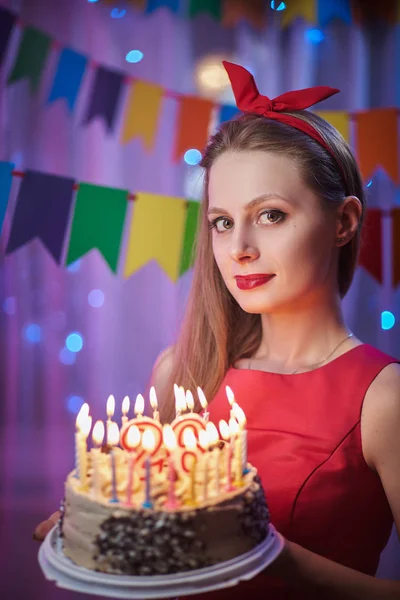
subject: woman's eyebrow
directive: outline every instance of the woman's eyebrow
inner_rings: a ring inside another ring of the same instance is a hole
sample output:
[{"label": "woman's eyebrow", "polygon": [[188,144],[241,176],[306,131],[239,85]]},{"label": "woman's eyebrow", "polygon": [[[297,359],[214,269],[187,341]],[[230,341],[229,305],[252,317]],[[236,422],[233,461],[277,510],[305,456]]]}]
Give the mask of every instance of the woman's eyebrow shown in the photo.
[{"label": "woman's eyebrow", "polygon": [[[287,203],[291,204],[291,202],[286,198],[277,193],[267,193],[256,197],[247,203],[244,207],[246,211],[250,211],[267,200],[275,199],[279,199]],[[228,212],[226,208],[214,207],[210,207],[207,212],[207,214],[220,213],[224,213]]]}]

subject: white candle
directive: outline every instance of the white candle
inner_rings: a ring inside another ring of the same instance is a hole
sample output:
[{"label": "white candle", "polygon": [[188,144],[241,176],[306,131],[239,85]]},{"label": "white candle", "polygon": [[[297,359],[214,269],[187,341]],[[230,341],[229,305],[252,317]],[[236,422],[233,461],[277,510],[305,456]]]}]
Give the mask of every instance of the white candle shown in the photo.
[{"label": "white candle", "polygon": [[199,387],[197,387],[197,391],[200,403],[203,409],[203,413],[202,415],[204,419],[204,420],[207,424],[209,420],[209,412],[207,411],[208,403],[204,394],[203,390]]},{"label": "white candle", "polygon": [[115,409],[115,399],[113,395],[110,395],[107,400],[106,411],[107,415],[106,436],[106,444],[108,445],[110,444],[108,431],[111,423],[112,421],[112,416],[114,415]]},{"label": "white candle", "polygon": [[235,397],[232,390],[228,384],[226,387],[226,393],[228,400],[229,403],[231,407],[230,414],[230,418],[232,418],[234,416],[233,411],[233,406],[235,403]]},{"label": "white candle", "polygon": [[233,418],[229,420],[229,425],[231,436],[231,442],[233,446],[233,450],[234,458],[233,462],[234,466],[234,484],[239,488],[243,483],[242,472],[243,474],[242,463],[241,441],[239,423]]},{"label": "white candle", "polygon": [[158,408],[158,402],[156,392],[154,387],[153,385],[150,389],[150,403],[153,410],[153,419],[157,421],[159,421],[160,420]]},{"label": "white candle", "polygon": [[81,431],[85,418],[89,416],[89,405],[86,403],[84,403],[81,408],[77,416],[76,421],[75,444],[75,478],[80,479],[81,465],[80,466],[81,459],[82,433]]},{"label": "white candle", "polygon": [[206,424],[206,430],[211,449],[211,452],[214,458],[215,493],[216,497],[218,497],[220,493],[220,450],[218,446],[219,440],[219,435],[218,431],[216,427],[211,421]]},{"label": "white candle", "polygon": [[225,445],[224,449],[225,459],[226,481],[225,490],[229,492],[233,490],[232,481],[232,444],[230,430],[229,426],[225,420],[220,420],[219,425],[220,432],[222,437],[225,441]]},{"label": "white candle", "polygon": [[127,505],[132,506],[132,491],[133,485],[134,467],[136,456],[135,450],[139,444],[141,435],[139,428],[133,425],[129,427],[127,434],[127,444],[130,449],[128,459],[128,473],[127,494],[126,501]]},{"label": "white candle", "polygon": [[168,423],[163,428],[163,438],[164,444],[168,451],[168,498],[166,504],[166,509],[173,510],[179,506],[176,498],[175,489],[175,476],[176,472],[174,462],[175,457],[174,456],[177,446],[176,436],[172,428]]},{"label": "white candle", "polygon": [[100,468],[99,459],[101,451],[101,446],[103,442],[105,432],[104,427],[104,423],[101,421],[97,421],[93,429],[92,436],[93,443],[98,447],[92,449],[92,471],[93,475],[92,484],[92,490],[95,498],[100,499],[101,495],[100,476]]},{"label": "white candle", "polygon": [[203,502],[206,502],[208,497],[208,478],[209,456],[209,451],[208,453],[210,443],[208,434],[206,430],[200,430],[199,433],[199,441],[200,445],[205,451],[203,458],[203,465],[204,469],[203,476],[203,491],[202,498]]},{"label": "white candle", "polygon": [[134,407],[134,411],[137,418],[139,419],[143,417],[144,407],[145,406],[144,397],[140,394],[138,394],[136,398],[135,406]]},{"label": "white candle", "polygon": [[142,437],[142,446],[145,451],[148,452],[148,455],[145,462],[145,499],[143,504],[143,508],[152,508],[153,506],[151,499],[151,480],[150,482],[151,474],[151,454],[154,450],[156,442],[153,432],[149,429],[143,432]]},{"label": "white candle", "polygon": [[242,472],[245,473],[247,472],[247,442],[246,417],[244,412],[236,402],[233,408],[233,413],[239,424],[240,430],[241,441],[242,463]]},{"label": "white candle", "polygon": [[119,443],[119,431],[117,423],[111,422],[108,429],[109,443],[111,446],[110,456],[111,466],[112,494],[110,501],[112,503],[118,503],[117,488],[117,472],[115,453],[114,447]]},{"label": "white candle", "polygon": [[176,410],[176,418],[180,417],[182,414],[186,409],[186,403],[185,394],[183,388],[177,386],[177,384],[174,384],[175,408]]},{"label": "white candle", "polygon": [[124,425],[128,420],[127,412],[128,414],[130,407],[130,400],[128,396],[125,396],[122,403],[122,411],[123,415],[121,421],[122,419],[122,425]]},{"label": "white candle", "polygon": [[188,505],[196,506],[196,491],[195,487],[196,483],[196,472],[198,451],[197,448],[197,441],[195,436],[192,430],[187,427],[183,432],[183,443],[185,447],[189,452],[193,454],[193,460],[191,468],[189,473],[190,487],[190,492],[189,496]]}]

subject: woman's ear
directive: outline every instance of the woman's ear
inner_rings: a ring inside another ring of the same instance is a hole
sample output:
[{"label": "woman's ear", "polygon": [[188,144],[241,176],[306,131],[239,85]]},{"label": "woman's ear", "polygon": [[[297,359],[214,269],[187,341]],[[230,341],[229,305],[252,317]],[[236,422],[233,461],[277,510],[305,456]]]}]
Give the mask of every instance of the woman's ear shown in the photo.
[{"label": "woman's ear", "polygon": [[336,228],[336,245],[342,246],[348,243],[353,237],[358,229],[362,214],[362,205],[359,199],[355,196],[346,196],[338,208]]}]

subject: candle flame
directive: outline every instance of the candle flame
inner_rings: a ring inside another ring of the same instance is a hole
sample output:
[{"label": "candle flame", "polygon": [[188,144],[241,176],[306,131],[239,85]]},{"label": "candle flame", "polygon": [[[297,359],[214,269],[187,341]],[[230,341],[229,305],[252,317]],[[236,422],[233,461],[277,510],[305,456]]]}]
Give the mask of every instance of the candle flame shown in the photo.
[{"label": "candle flame", "polygon": [[198,436],[199,434],[199,443],[202,448],[203,449],[207,451],[210,445],[210,441],[209,436],[206,430],[200,430]]},{"label": "candle flame", "polygon": [[118,424],[115,422],[110,422],[108,426],[108,431],[107,440],[110,445],[118,445],[119,441],[119,431]]},{"label": "candle flame", "polygon": [[129,411],[130,407],[130,400],[128,396],[125,396],[122,403],[122,412],[125,417]]},{"label": "candle flame", "polygon": [[108,397],[106,409],[107,415],[110,419],[114,414],[115,410],[115,399],[113,395],[111,395]]},{"label": "candle flame", "polygon": [[153,385],[150,389],[150,403],[153,410],[156,410],[158,407],[158,402],[156,392],[154,387]]},{"label": "candle flame", "polygon": [[163,428],[163,440],[164,444],[169,451],[171,451],[175,449],[177,445],[177,442],[175,433],[172,427],[168,424],[166,424]]},{"label": "candle flame", "polygon": [[219,423],[219,428],[222,438],[227,441],[230,439],[230,429],[228,423],[224,420],[220,420]]},{"label": "candle flame", "polygon": [[206,431],[208,435],[209,440],[211,444],[215,444],[217,443],[219,439],[219,435],[218,430],[214,423],[209,421],[206,425]]},{"label": "candle flame", "polygon": [[81,408],[77,416],[76,423],[76,425],[77,429],[82,430],[83,425],[86,419],[88,418],[89,414],[89,405],[86,403],[84,403]]},{"label": "candle flame", "polygon": [[226,385],[226,392],[229,403],[232,406],[235,402],[235,397],[233,392],[229,385]]},{"label": "candle flame", "polygon": [[231,418],[229,421],[229,429],[232,437],[234,437],[238,435],[240,431],[239,425],[235,418]]},{"label": "candle flame", "polygon": [[197,387],[197,391],[199,399],[201,405],[204,410],[207,408],[208,404],[205,395],[203,391],[200,387]]},{"label": "candle flame", "polygon": [[142,437],[142,445],[144,450],[150,453],[154,450],[156,443],[155,437],[153,433],[150,429],[147,429],[143,432]]},{"label": "candle flame", "polygon": [[183,432],[183,443],[185,447],[189,450],[195,450],[197,447],[197,441],[195,435],[192,430],[187,427]]},{"label": "candle flame", "polygon": [[134,411],[136,415],[142,415],[142,414],[144,411],[144,406],[145,402],[144,401],[144,397],[139,393],[136,398],[135,406],[134,407]]},{"label": "candle flame", "polygon": [[242,408],[236,403],[232,406],[233,413],[235,417],[239,424],[240,428],[244,428],[246,424],[247,420],[244,412]]},{"label": "candle flame", "polygon": [[141,434],[139,428],[135,425],[131,425],[128,430],[127,433],[126,442],[129,448],[129,449],[133,449],[137,447],[139,445],[140,441]]},{"label": "candle flame", "polygon": [[104,423],[100,420],[95,423],[93,430],[92,435],[92,437],[93,443],[97,445],[101,445],[103,441],[105,432]]},{"label": "candle flame", "polygon": [[84,415],[84,419],[82,424],[80,428],[80,430],[83,436],[86,438],[89,434],[92,424],[92,418],[93,417]]},{"label": "candle flame", "polygon": [[185,394],[183,388],[179,387],[175,384],[174,385],[175,404],[176,412],[181,412],[185,410],[186,408],[186,403]]},{"label": "candle flame", "polygon": [[190,412],[192,412],[194,407],[194,400],[192,392],[189,390],[187,390],[186,393],[186,405]]}]

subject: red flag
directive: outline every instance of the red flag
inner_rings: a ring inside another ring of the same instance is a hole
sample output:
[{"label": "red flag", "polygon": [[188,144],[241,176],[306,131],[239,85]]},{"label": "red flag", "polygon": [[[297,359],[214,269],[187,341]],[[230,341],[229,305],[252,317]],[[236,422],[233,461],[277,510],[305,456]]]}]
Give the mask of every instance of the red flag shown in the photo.
[{"label": "red flag", "polygon": [[202,152],[207,143],[209,126],[214,105],[212,102],[201,98],[188,96],[182,96],[180,101],[177,122],[177,136],[175,141],[174,158],[178,162],[186,151],[191,148],[196,148]]},{"label": "red flag", "polygon": [[379,209],[369,209],[367,212],[362,232],[360,253],[359,258],[359,265],[363,267],[380,283],[382,283],[383,277],[383,267],[382,260],[383,256],[382,247],[382,211]]}]

